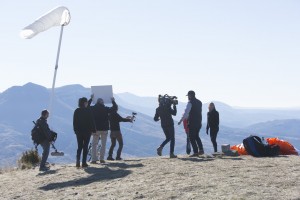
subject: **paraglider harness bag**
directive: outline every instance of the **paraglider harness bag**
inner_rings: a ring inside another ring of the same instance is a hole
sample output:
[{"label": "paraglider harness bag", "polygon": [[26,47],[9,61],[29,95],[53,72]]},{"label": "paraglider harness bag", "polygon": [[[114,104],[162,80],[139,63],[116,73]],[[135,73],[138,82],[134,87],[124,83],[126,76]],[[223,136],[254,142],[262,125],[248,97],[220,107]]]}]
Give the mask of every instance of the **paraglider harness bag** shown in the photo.
[{"label": "paraglider harness bag", "polygon": [[259,136],[250,136],[243,140],[243,144],[245,148],[249,155],[251,155],[255,157],[266,157],[270,156],[270,157],[279,155],[280,148],[278,145],[274,145],[264,144]]},{"label": "paraglider harness bag", "polygon": [[[33,121],[34,125],[33,129],[31,131],[31,139],[32,139],[35,146],[37,149],[37,146],[47,139],[47,137],[37,121],[37,123]],[[57,137],[57,133],[51,130],[50,131],[50,137],[48,138],[49,142],[55,143],[54,142],[56,141]]]}]

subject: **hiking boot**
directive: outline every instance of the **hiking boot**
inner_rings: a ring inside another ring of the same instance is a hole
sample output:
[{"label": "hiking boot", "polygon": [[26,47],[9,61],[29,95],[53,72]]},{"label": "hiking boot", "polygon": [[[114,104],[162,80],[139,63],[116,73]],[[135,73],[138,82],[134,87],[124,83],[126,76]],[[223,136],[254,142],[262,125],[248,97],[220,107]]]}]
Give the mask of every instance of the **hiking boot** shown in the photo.
[{"label": "hiking boot", "polygon": [[106,162],[104,160],[100,160],[100,163],[103,164]]},{"label": "hiking boot", "polygon": [[178,156],[173,153],[171,153],[170,156],[170,158],[178,158],[176,157]]},{"label": "hiking boot", "polygon": [[199,150],[198,156],[199,155],[203,155],[204,154],[204,150]]},{"label": "hiking boot", "polygon": [[93,164],[97,164],[97,161],[92,161],[89,163]]},{"label": "hiking boot", "polygon": [[157,153],[159,156],[163,156],[162,155],[163,146],[162,148],[161,146],[157,148]]},{"label": "hiking boot", "polygon": [[50,168],[45,166],[41,167],[40,166],[39,171],[46,171],[50,170]]},{"label": "hiking boot", "polygon": [[115,160],[112,156],[110,156],[106,158],[108,159],[106,160],[114,161]]},{"label": "hiking boot", "polygon": [[84,168],[85,168],[89,166],[87,163],[83,163],[82,166]]},{"label": "hiking boot", "polygon": [[124,160],[120,157],[117,157],[116,160]]},{"label": "hiking boot", "polygon": [[199,155],[199,153],[195,153],[189,156],[190,157],[198,157]]}]

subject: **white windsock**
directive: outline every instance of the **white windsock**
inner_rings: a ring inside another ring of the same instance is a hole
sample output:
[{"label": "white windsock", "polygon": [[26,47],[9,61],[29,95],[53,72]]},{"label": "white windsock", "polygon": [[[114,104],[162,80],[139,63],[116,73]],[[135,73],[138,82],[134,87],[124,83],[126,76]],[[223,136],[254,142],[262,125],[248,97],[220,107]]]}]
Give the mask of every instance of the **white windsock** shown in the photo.
[{"label": "white windsock", "polygon": [[65,7],[62,6],[55,8],[39,18],[34,22],[26,27],[21,31],[20,36],[25,39],[29,39],[33,37],[39,33],[45,31],[54,26],[64,26],[69,24],[71,16],[69,10]]}]

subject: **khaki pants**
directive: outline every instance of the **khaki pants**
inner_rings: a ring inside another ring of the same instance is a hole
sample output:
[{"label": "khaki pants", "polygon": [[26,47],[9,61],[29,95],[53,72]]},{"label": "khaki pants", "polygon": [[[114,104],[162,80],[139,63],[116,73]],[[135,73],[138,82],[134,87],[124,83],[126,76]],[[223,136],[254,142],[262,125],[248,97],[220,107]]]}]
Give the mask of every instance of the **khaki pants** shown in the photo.
[{"label": "khaki pants", "polygon": [[108,131],[96,131],[96,133],[93,133],[92,136],[93,136],[92,143],[92,161],[96,161],[98,160],[97,149],[99,138],[100,136],[101,143],[100,156],[100,160],[104,160],[105,153],[106,147],[106,143],[107,139]]}]

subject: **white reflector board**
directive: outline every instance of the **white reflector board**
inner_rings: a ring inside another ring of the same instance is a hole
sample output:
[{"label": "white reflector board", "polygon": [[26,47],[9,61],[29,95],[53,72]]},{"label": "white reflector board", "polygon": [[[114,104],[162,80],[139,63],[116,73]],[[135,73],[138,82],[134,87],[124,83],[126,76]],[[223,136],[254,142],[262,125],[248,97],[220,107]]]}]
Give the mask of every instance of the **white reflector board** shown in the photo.
[{"label": "white reflector board", "polygon": [[111,99],[113,96],[113,92],[112,85],[107,85],[105,86],[91,86],[92,95],[93,93],[94,95],[93,101],[94,105],[96,103],[98,98],[102,98],[103,99],[105,104],[111,104]]}]

